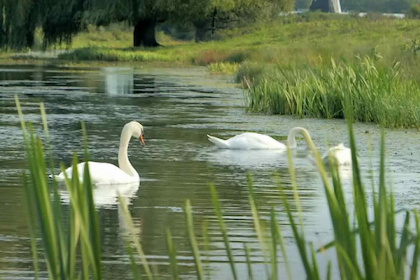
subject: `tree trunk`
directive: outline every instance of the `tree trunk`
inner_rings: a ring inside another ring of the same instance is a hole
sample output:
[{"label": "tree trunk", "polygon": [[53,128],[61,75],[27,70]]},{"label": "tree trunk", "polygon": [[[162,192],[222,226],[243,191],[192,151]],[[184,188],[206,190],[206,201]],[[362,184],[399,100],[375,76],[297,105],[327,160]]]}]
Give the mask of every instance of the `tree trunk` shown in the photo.
[{"label": "tree trunk", "polygon": [[206,41],[210,40],[211,33],[210,35],[209,31],[213,30],[212,29],[211,23],[212,24],[211,20],[207,19],[202,19],[204,20],[198,20],[193,22],[193,24],[196,30],[195,31],[195,41],[198,42]]},{"label": "tree trunk", "polygon": [[212,16],[211,33],[213,39],[215,33],[216,27],[216,22],[217,8],[214,8],[214,10]]},{"label": "tree trunk", "polygon": [[157,23],[156,19],[140,19],[135,26],[134,31],[134,47],[142,46],[147,47],[155,47],[159,46],[159,44],[156,40],[155,33],[156,21]]},{"label": "tree trunk", "polygon": [[3,4],[4,3],[0,2],[0,48],[4,46],[6,44],[6,40],[5,35],[3,24],[3,12],[4,14],[3,8]]},{"label": "tree trunk", "polygon": [[34,3],[31,6],[26,19],[25,26],[25,33],[26,44],[25,42],[26,47],[32,48],[34,45],[34,37],[36,25],[36,7]]}]

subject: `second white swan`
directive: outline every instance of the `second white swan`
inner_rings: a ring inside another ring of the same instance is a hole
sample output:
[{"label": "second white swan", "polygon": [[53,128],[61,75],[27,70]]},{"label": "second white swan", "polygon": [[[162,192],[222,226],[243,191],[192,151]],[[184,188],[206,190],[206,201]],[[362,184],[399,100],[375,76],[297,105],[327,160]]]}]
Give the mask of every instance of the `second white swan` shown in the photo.
[{"label": "second white swan", "polygon": [[[222,149],[249,150],[287,150],[287,146],[292,149],[297,148],[296,135],[300,134],[308,140],[312,142],[310,134],[305,128],[299,127],[294,127],[289,132],[286,145],[278,141],[267,135],[247,132],[233,137],[226,140],[221,139],[207,134],[209,140],[217,146]],[[352,161],[351,156],[351,150],[342,144],[330,148],[322,157],[324,164],[328,166],[329,162],[328,155],[331,155],[334,159],[334,163],[338,165],[351,165]]]},{"label": "second white swan", "polygon": [[[218,147],[222,149],[250,150],[287,150],[287,146],[280,142],[267,135],[256,133],[246,132],[226,140],[220,139],[211,135],[207,135],[209,140],[213,143]],[[295,127],[290,130],[288,135],[287,144],[290,148],[296,148],[296,135],[300,134],[309,136],[309,132],[305,128],[299,127]]]},{"label": "second white swan", "polygon": [[337,165],[351,165],[352,163],[351,150],[352,149],[345,147],[343,143],[341,143],[338,145],[330,148],[322,157],[323,163],[327,166],[331,165],[330,164],[329,156],[333,157],[332,158],[332,163],[336,164]]},{"label": "second white swan", "polygon": [[[144,130],[142,125],[135,121],[131,121],[124,126],[121,134],[118,158],[119,167],[109,163],[97,162],[88,162],[91,180],[94,185],[109,184],[124,184],[137,182],[141,181],[139,175],[130,162],[128,158],[128,146],[131,138],[133,137],[139,139],[144,146]],[[68,168],[55,177],[59,181],[65,180],[64,171],[68,178],[71,178],[73,170],[73,166]],[[77,164],[79,178],[83,182],[83,176],[85,163],[84,162]]]}]

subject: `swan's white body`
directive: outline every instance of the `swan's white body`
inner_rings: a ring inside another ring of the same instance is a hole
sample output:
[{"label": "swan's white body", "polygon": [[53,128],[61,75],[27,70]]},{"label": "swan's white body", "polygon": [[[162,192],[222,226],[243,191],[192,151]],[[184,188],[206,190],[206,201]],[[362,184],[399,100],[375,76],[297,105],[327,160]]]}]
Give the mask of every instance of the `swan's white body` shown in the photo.
[{"label": "swan's white body", "polygon": [[[287,146],[283,144],[269,136],[263,134],[247,132],[233,137],[229,139],[225,140],[215,137],[208,135],[208,139],[218,147],[222,149],[250,150],[287,150]],[[290,148],[296,148],[296,142],[295,138],[298,133],[305,134],[305,133],[309,134],[306,129],[300,127],[296,127],[290,130],[287,141]]]},{"label": "swan's white body", "polygon": [[[255,133],[249,133],[249,132],[238,135],[226,140],[221,139],[208,135],[208,139],[218,147],[222,149],[249,150],[287,150],[288,147],[292,149],[297,147],[296,138],[296,134],[301,134],[307,141],[312,142],[309,132],[305,128],[299,127],[295,127],[289,131],[287,142],[287,146],[283,144],[267,135]],[[336,146],[329,149],[327,153],[323,155],[322,159],[325,165],[329,165],[328,155],[330,155],[334,158],[334,162],[338,165],[351,165],[352,161],[351,156],[351,150],[342,144]]]},{"label": "swan's white body", "polygon": [[351,149],[346,147],[345,147],[343,143],[342,143],[338,145],[330,148],[322,157],[322,159],[325,165],[329,166],[330,161],[329,160],[329,155],[333,157],[332,161],[338,165],[351,165],[352,161],[351,153]]},{"label": "swan's white body", "polygon": [[[101,185],[98,187],[93,188],[93,198],[96,207],[101,208],[112,208],[116,205],[119,205],[119,198],[123,198],[128,206],[134,197],[136,197],[136,193],[139,188],[139,182],[135,182],[133,183],[129,183],[123,184],[121,183],[112,185],[110,184]],[[60,198],[64,203],[69,204],[71,200],[69,192],[65,189],[59,189]]]},{"label": "swan's white body", "polygon": [[[118,159],[119,167],[109,163],[95,162],[88,161],[88,163],[91,180],[94,185],[100,185],[125,184],[139,182],[140,178],[137,172],[133,167],[128,159],[128,155],[127,153],[128,147],[131,137],[139,138],[143,144],[143,126],[137,122],[133,121],[126,124],[123,129],[121,135]],[[65,180],[65,173],[68,178],[72,178],[73,166],[68,168],[55,177],[59,181]],[[78,172],[80,181],[83,181],[84,168],[86,163],[82,162],[77,165]]]},{"label": "swan's white body", "polygon": [[248,132],[233,137],[229,139],[225,140],[221,139],[208,135],[208,139],[218,147],[224,149],[252,150],[257,150],[280,149],[286,149],[286,145],[281,143],[269,136],[261,134]]}]

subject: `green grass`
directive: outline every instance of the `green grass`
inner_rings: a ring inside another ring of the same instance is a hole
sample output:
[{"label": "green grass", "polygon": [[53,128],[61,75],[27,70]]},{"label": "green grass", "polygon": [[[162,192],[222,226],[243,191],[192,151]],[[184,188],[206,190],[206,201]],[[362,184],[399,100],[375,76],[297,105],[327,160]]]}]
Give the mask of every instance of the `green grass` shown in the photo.
[{"label": "green grass", "polygon": [[[113,25],[107,28],[97,28],[89,27],[87,31],[80,33],[74,38],[72,49],[67,53],[59,55],[57,63],[82,63],[86,61],[139,64],[143,65],[148,62],[160,66],[164,64],[172,66],[193,65],[208,66],[209,71],[237,75],[237,81],[242,82],[245,78],[250,87],[249,106],[250,111],[274,114],[289,114],[299,117],[344,118],[342,100],[344,95],[350,94],[354,100],[355,120],[380,123],[388,127],[419,127],[420,57],[419,45],[420,31],[420,21],[415,19],[365,18],[349,15],[332,15],[316,13],[281,17],[268,23],[261,23],[246,27],[219,31],[217,36],[220,40],[202,43],[172,41],[166,34],[158,33],[158,38],[164,46],[156,48],[132,48],[132,28],[122,25]],[[11,54],[2,54],[0,60],[6,61]],[[370,57],[375,62],[369,63],[359,58]],[[47,63],[55,63],[50,58]]]},{"label": "green grass", "polygon": [[238,63],[224,62],[215,62],[217,63],[212,63],[208,65],[208,67],[209,71],[217,73],[234,74],[236,74],[237,73],[239,69],[239,65]]},{"label": "green grass", "polygon": [[[299,117],[305,116],[323,118],[345,118],[344,107],[346,98],[350,99],[354,114],[354,118],[359,121],[379,123],[387,127],[420,127],[420,88],[417,83],[403,78],[398,65],[391,68],[378,65],[371,57],[364,57],[352,62],[342,62],[336,63],[332,61],[330,66],[320,68],[286,69],[275,67],[267,71],[262,69],[257,65],[249,65],[241,71],[249,73],[242,74],[249,87],[248,94],[248,107],[251,111],[275,114],[293,115]],[[248,83],[248,76],[255,78]]]},{"label": "green grass", "polygon": [[80,48],[73,51],[69,53],[60,54],[57,58],[61,60],[82,61],[108,61],[117,62],[115,61],[124,62],[137,62],[160,61],[171,61],[175,59],[171,57],[163,54],[156,53],[151,51],[144,50],[122,49],[114,49],[94,47],[89,47],[85,48]]},{"label": "green grass", "polygon": [[[113,25],[107,28],[99,28],[91,27],[75,36],[69,51],[76,51],[80,53],[79,49],[89,52],[112,52],[113,61],[127,61],[130,57],[126,52],[151,52],[163,61],[181,61],[186,64],[206,65],[219,62],[233,62],[240,63],[244,61],[273,64],[278,64],[284,67],[299,67],[303,65],[319,66],[329,62],[331,58],[338,60],[343,58],[353,59],[355,55],[365,55],[371,53],[373,49],[381,53],[388,66],[396,60],[400,61],[414,72],[419,73],[415,65],[409,66],[413,59],[404,49],[404,45],[410,45],[413,40],[420,38],[420,21],[412,19],[400,20],[380,17],[376,19],[363,18],[347,15],[308,14],[287,16],[265,23],[261,23],[241,28],[218,31],[217,37],[221,40],[200,43],[184,42],[172,40],[166,35],[158,33],[158,39],[164,47],[153,49],[131,49],[132,43],[132,28],[121,25]],[[107,60],[107,55],[103,56],[93,54],[90,60]],[[65,56],[62,58],[84,60],[88,56]],[[61,49],[66,46],[56,46]],[[132,55],[135,62],[136,56]]]},{"label": "green grass", "polygon": [[[341,279],[364,279],[368,280],[397,279],[417,279],[418,257],[420,246],[420,225],[417,213],[406,211],[403,227],[397,227],[394,197],[385,180],[385,148],[384,131],[381,138],[380,163],[378,186],[372,186],[374,190],[370,204],[366,194],[366,185],[362,182],[360,166],[358,162],[356,141],[353,131],[351,117],[354,113],[349,105],[350,97],[346,101],[346,115],[350,117],[348,122],[350,142],[352,153],[353,196],[352,221],[340,177],[338,167],[331,164],[330,179],[319,153],[309,135],[303,135],[314,157],[323,184],[333,228],[332,241],[317,250],[306,239],[305,228],[296,175],[299,171],[294,168],[292,150],[288,151],[289,168],[292,185],[293,198],[287,197],[280,181],[278,201],[283,203],[307,279],[321,279],[322,271],[326,268],[328,279],[332,279],[331,262],[324,268],[318,266],[318,259],[324,256],[316,253],[333,248]],[[34,133],[30,124],[25,123],[19,102],[16,96],[16,103],[20,117],[29,169],[29,176],[25,178],[25,194],[32,239],[32,247],[36,273],[39,268],[36,238],[40,234],[50,279],[102,279],[100,232],[92,194],[92,188],[87,167],[82,185],[79,181],[76,168],[71,179],[66,179],[66,186],[70,196],[70,212],[68,222],[64,223],[56,181],[49,181],[47,177],[47,161],[53,167],[54,163],[48,151],[45,155],[43,142]],[[253,188],[252,177],[248,176],[250,212],[254,223],[254,230],[264,257],[264,264],[268,279],[293,278],[293,270],[300,268],[290,266],[282,233],[283,229],[278,222],[274,208],[271,212],[270,219],[262,218],[258,205],[258,197]],[[135,236],[132,220],[125,202],[120,198],[122,212],[131,233],[126,241],[134,278],[139,280],[142,274],[149,279],[156,279],[160,276],[148,266],[148,262],[140,242]],[[189,241],[198,279],[204,279],[206,266],[203,265],[202,248],[196,237],[191,204],[187,199],[184,210],[186,221],[186,237]],[[217,221],[227,254],[233,278],[237,279],[237,268],[228,233],[229,224],[225,222],[223,215],[223,206],[219,201],[216,187],[211,187],[212,201]],[[176,253],[170,230],[167,230],[166,237],[169,258],[173,279],[179,279],[179,270]],[[248,278],[253,280],[253,264],[248,247],[244,245],[244,254],[246,258]],[[279,253],[283,255],[287,271],[278,271]],[[41,112],[48,143],[48,128],[44,109],[41,104]],[[139,266],[136,262],[133,251],[137,252],[144,272],[139,272]],[[72,164],[78,163],[76,155]],[[296,210],[292,210],[291,204],[296,205]],[[85,149],[85,159],[89,157]]]}]

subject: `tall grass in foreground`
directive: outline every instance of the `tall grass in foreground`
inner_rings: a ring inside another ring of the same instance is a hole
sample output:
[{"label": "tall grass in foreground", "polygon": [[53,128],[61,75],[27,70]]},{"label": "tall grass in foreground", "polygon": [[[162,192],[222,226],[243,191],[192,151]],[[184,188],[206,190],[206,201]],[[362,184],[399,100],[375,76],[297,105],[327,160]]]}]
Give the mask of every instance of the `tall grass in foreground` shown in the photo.
[{"label": "tall grass in foreground", "polygon": [[[345,197],[338,170],[331,161],[331,181],[328,176],[318,151],[308,135],[305,139],[316,160],[318,171],[323,181],[333,228],[333,241],[318,250],[326,250],[334,248],[340,279],[417,279],[420,225],[417,213],[406,211],[403,227],[398,229],[395,221],[396,213],[393,193],[388,191],[385,179],[385,153],[384,134],[382,134],[380,163],[379,184],[372,196],[373,211],[370,210],[356,155],[357,149],[351,121],[349,121],[349,132],[352,155],[354,218],[346,206],[349,200]],[[35,136],[31,127],[24,122],[18,99],[15,100],[21,119],[31,183],[25,183],[25,196],[27,201],[29,222],[31,227],[33,252],[36,271],[38,258],[35,238],[38,227],[40,232],[50,279],[102,279],[101,266],[101,246],[99,240],[99,228],[96,215],[88,169],[82,184],[74,173],[72,179],[66,179],[66,187],[70,194],[70,211],[67,228],[64,223],[56,182],[48,183],[46,157],[41,139]],[[268,220],[262,217],[258,208],[258,198],[253,189],[252,177],[248,176],[249,200],[255,233],[261,247],[267,279],[294,279],[283,236],[283,230],[276,218],[277,213],[273,209]],[[320,268],[318,264],[317,248],[307,242],[302,210],[296,178],[297,171],[293,165],[292,154],[289,149],[288,155],[293,195],[292,201],[286,197],[284,188],[279,183],[279,199],[284,205],[307,279],[320,279],[324,268]],[[126,240],[134,278],[139,280],[143,275],[148,279],[156,279],[160,276],[150,268],[146,255],[139,240],[135,238],[134,229],[128,208],[124,200],[120,199],[121,208],[129,230],[131,239]],[[186,237],[189,242],[198,280],[206,278],[205,267],[202,256],[202,246],[196,237],[191,204],[188,199],[184,207],[186,222]],[[242,274],[238,269],[228,232],[229,225],[225,221],[216,188],[212,185],[211,190],[213,206],[231,270],[233,279],[238,279]],[[170,229],[165,233],[172,279],[180,279],[180,273],[175,246]],[[244,243],[248,279],[263,279],[262,275],[256,275],[253,271],[254,267],[248,247]],[[279,271],[279,252],[285,263],[286,271]],[[326,269],[327,280],[333,278],[331,261]],[[45,130],[48,134],[45,113],[41,105]],[[296,204],[297,214],[292,210],[291,203]],[[138,254],[140,264],[135,260],[134,251]],[[203,230],[206,237],[207,225]],[[50,157],[51,168],[54,163]],[[75,155],[74,164],[78,161]],[[414,218],[414,224],[410,221]]]},{"label": "tall grass in foreground", "polygon": [[[40,231],[50,280],[51,279],[74,279],[78,278],[89,279],[102,279],[101,266],[101,248],[99,235],[100,231],[92,194],[92,186],[90,181],[89,170],[85,167],[83,183],[80,183],[77,168],[74,169],[71,180],[66,177],[65,184],[70,196],[70,205],[67,228],[63,223],[61,202],[58,192],[58,187],[56,183],[50,184],[48,178],[46,159],[50,159],[50,171],[53,171],[53,162],[51,156],[45,154],[41,139],[35,135],[31,124],[25,124],[19,101],[16,96],[16,104],[19,114],[24,137],[24,143],[29,169],[29,176],[25,175],[25,195],[31,231],[34,261],[38,261],[35,234],[37,227]],[[43,118],[44,130],[48,137],[48,130],[44,108],[41,103],[41,114]],[[77,164],[77,156],[75,154],[73,164]],[[39,266],[35,262],[35,270]],[[27,182],[28,176],[31,182]]]},{"label": "tall grass in foreground", "polygon": [[344,118],[344,107],[345,99],[349,98],[354,112],[354,116],[356,120],[381,124],[387,127],[420,127],[420,86],[416,82],[404,80],[401,76],[397,64],[393,68],[378,67],[370,57],[359,58],[355,63],[341,62],[337,64],[332,60],[331,66],[314,69],[288,69],[276,68],[271,71],[263,72],[260,68],[247,70],[251,75],[244,74],[247,80],[259,75],[259,80],[249,84],[248,96],[248,108],[252,111],[274,114],[282,114],[300,117]]}]

